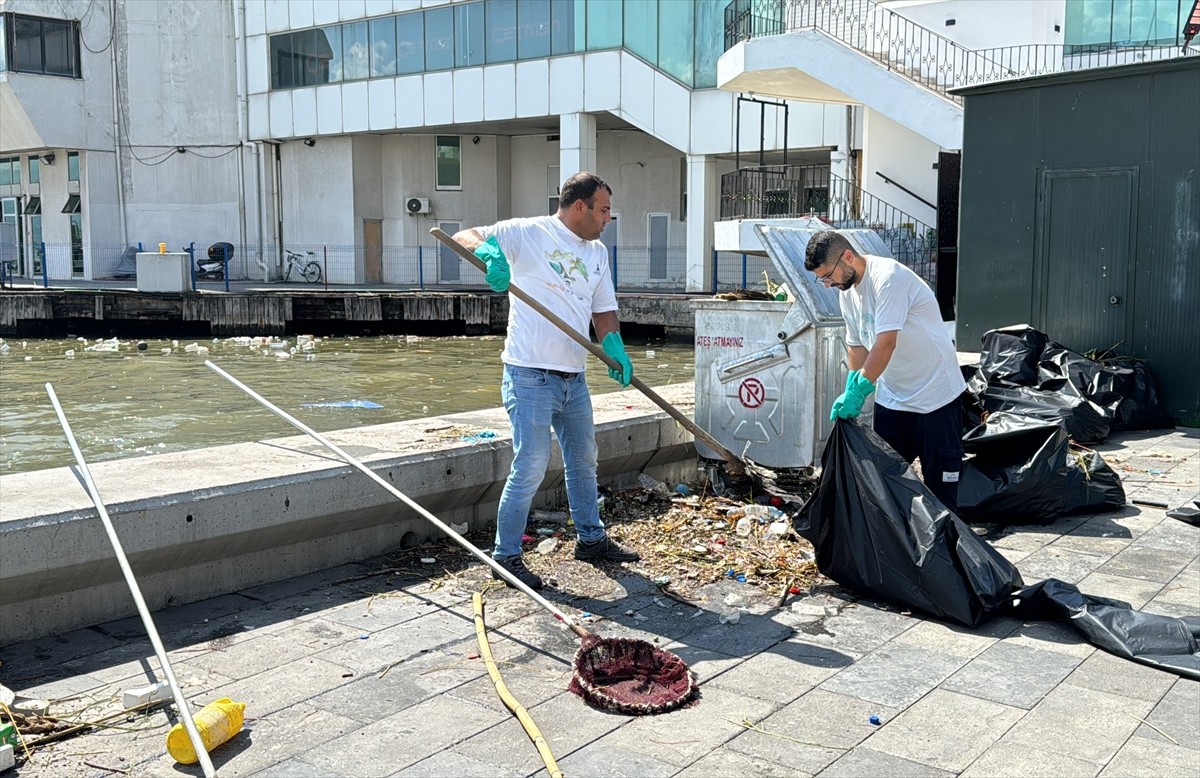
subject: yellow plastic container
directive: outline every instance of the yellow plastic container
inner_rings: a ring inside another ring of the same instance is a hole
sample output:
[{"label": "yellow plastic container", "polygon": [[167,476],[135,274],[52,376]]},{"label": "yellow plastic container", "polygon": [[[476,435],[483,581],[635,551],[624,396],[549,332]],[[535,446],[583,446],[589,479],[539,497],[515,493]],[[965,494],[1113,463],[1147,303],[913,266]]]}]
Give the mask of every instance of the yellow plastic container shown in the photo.
[{"label": "yellow plastic container", "polygon": [[[228,698],[221,698],[207,705],[193,718],[206,751],[210,752],[237,734],[243,728],[245,703],[235,702]],[[183,723],[177,723],[169,732],[167,738],[167,751],[179,764],[195,764],[198,758]]]}]

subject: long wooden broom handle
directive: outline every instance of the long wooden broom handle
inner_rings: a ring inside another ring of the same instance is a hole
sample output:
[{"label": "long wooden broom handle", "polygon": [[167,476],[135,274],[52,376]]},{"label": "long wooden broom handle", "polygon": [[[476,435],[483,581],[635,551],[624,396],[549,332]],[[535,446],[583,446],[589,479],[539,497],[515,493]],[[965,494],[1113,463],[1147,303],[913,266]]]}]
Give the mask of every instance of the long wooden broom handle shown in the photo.
[{"label": "long wooden broom handle", "polygon": [[[701,440],[730,464],[741,464],[737,457],[691,419],[665,400],[635,375],[630,383],[678,422],[695,437]],[[543,316],[573,340],[599,359],[610,369],[620,370],[621,366],[599,347],[517,286],[510,284],[507,291]],[[435,227],[430,230],[430,234],[449,247],[482,272],[488,272],[485,263],[443,231]]]}]

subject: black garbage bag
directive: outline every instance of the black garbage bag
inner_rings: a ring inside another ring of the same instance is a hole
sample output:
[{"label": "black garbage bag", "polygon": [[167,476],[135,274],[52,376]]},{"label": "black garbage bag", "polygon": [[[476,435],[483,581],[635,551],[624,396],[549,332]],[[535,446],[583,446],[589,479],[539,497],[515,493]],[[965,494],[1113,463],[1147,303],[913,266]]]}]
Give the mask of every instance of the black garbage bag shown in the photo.
[{"label": "black garbage bag", "polygon": [[1104,410],[1087,399],[1058,392],[1045,391],[1029,387],[1019,386],[1007,387],[990,383],[979,397],[980,403],[988,413],[1006,412],[1061,423],[1074,441],[1084,444],[1100,443],[1107,439],[1110,431],[1110,422],[1106,416]]},{"label": "black garbage bag", "polygon": [[1102,512],[1125,505],[1125,496],[1119,476],[1096,451],[1071,446],[1065,429],[1057,423],[1005,412],[988,415],[987,421],[963,436],[964,453],[972,455],[964,461],[958,493],[958,515],[966,521],[1007,524],[1049,523],[1061,516],[1087,512]]},{"label": "black garbage bag", "polygon": [[1072,446],[1066,456],[1066,488],[1062,498],[1061,515],[1071,515],[1083,513],[1101,513],[1116,509],[1126,504],[1126,496],[1119,476],[1104,460],[1098,452],[1088,449]]},{"label": "black garbage bag", "polygon": [[822,454],[822,475],[818,486],[794,520],[796,530],[813,544],[818,568],[824,575],[852,590],[968,626],[979,624],[1005,603],[1008,593],[1024,584],[1015,567],[974,533],[932,495],[907,463],[872,431],[852,421],[838,420]]},{"label": "black garbage bag", "polygon": [[1171,617],[1135,611],[1126,606],[1083,594],[1073,585],[1054,579],[1048,579],[1013,593],[1006,615],[1026,620],[1067,620],[1088,642],[1113,654],[1200,681],[1200,657],[1197,639],[1200,635],[1200,619]]},{"label": "black garbage bag", "polygon": [[1200,526],[1200,497],[1191,500],[1191,506],[1186,502],[1178,507],[1167,511],[1166,517],[1182,521],[1196,526]]},{"label": "black garbage bag", "polygon": [[986,389],[987,382],[980,369],[976,366],[960,366],[960,370],[967,387],[960,396],[964,431],[971,429],[979,425],[982,421],[984,410],[978,399],[979,395]]},{"label": "black garbage bag", "polygon": [[1132,390],[1133,372],[1125,368],[1107,366],[1053,342],[1044,350],[1038,367],[1039,381],[1038,388],[1045,391],[1056,392],[1088,400],[1097,406],[1111,425],[1118,415],[1118,409],[1128,391]]},{"label": "black garbage bag", "polygon": [[988,383],[1001,381],[1016,385],[1033,387],[1038,385],[1038,363],[1048,342],[1046,335],[1027,325],[1021,324],[988,331],[982,336],[981,369]]},{"label": "black garbage bag", "polygon": [[1113,430],[1142,430],[1170,428],[1173,422],[1164,402],[1155,376],[1146,362],[1133,359],[1112,360],[1106,363],[1110,368],[1131,370],[1130,384],[1126,387],[1123,399],[1117,409],[1117,415],[1113,426]]},{"label": "black garbage bag", "polygon": [[1063,498],[1068,489],[1068,462],[1069,440],[1065,428],[1056,422],[1003,412],[988,415],[987,421],[963,436],[964,453],[972,455],[964,461],[958,492],[958,516],[969,522],[993,522],[1005,524],[1049,523],[1062,514]]}]

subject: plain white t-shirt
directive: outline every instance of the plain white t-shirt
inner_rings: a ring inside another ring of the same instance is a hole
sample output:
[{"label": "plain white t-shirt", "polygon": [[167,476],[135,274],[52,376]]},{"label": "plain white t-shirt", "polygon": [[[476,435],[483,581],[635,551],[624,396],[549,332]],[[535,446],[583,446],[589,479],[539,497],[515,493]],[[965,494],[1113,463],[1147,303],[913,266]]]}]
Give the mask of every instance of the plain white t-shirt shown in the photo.
[{"label": "plain white t-shirt", "polygon": [[869,352],[880,332],[897,331],[896,348],[887,366],[877,382],[876,402],[889,409],[922,413],[934,411],[959,397],[966,385],[958,365],[955,349],[941,317],[937,300],[929,286],[909,268],[891,259],[865,254],[867,269],[860,283],[839,294],[839,304],[846,323],[848,346],[864,346]]},{"label": "plain white t-shirt", "polygon": [[[573,233],[555,215],[507,220],[477,230],[485,239],[494,236],[509,261],[511,282],[587,338],[592,314],[617,310],[618,306],[612,282],[606,247],[598,240],[584,240]],[[588,352],[539,313],[515,297],[510,295],[506,342],[501,358],[504,363],[516,366],[575,372],[584,371]]]}]

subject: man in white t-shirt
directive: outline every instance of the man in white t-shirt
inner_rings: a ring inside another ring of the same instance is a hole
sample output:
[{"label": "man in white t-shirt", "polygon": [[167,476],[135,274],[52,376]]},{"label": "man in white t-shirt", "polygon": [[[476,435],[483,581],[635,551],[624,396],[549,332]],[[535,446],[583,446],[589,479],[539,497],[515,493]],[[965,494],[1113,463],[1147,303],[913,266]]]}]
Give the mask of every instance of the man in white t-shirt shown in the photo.
[{"label": "man in white t-shirt", "polygon": [[[576,559],[636,561],[640,555],[609,537],[598,513],[597,458],[592,406],[584,373],[588,352],[534,309],[510,296],[506,343],[501,356],[504,367],[502,398],[512,424],[514,459],[500,499],[493,557],[532,589],[542,589],[542,579],[526,567],[521,556],[521,542],[532,502],[545,475],[550,456],[550,434],[553,429],[562,450],[569,506],[578,536],[574,553]],[[623,369],[609,369],[610,377],[628,387],[634,371],[619,332],[618,308],[605,246],[598,239],[611,217],[611,188],[595,174],[584,172],[569,177],[561,187],[556,215],[514,219],[458,232],[454,237],[488,265],[487,280],[493,291],[504,292],[513,283],[587,338],[590,320],[605,350]]]},{"label": "man in white t-shirt", "polygon": [[831,229],[817,233],[808,243],[805,265],[822,283],[840,290],[839,301],[847,332],[846,339],[850,371],[844,393],[836,399],[829,418],[857,418],[868,395],[877,390],[873,429],[907,461],[920,458],[924,483],[952,513],[957,510],[957,497],[962,458],[960,394],[966,389],[953,344],[941,318],[938,302],[928,285],[910,269],[892,259],[856,253],[845,237]]}]

